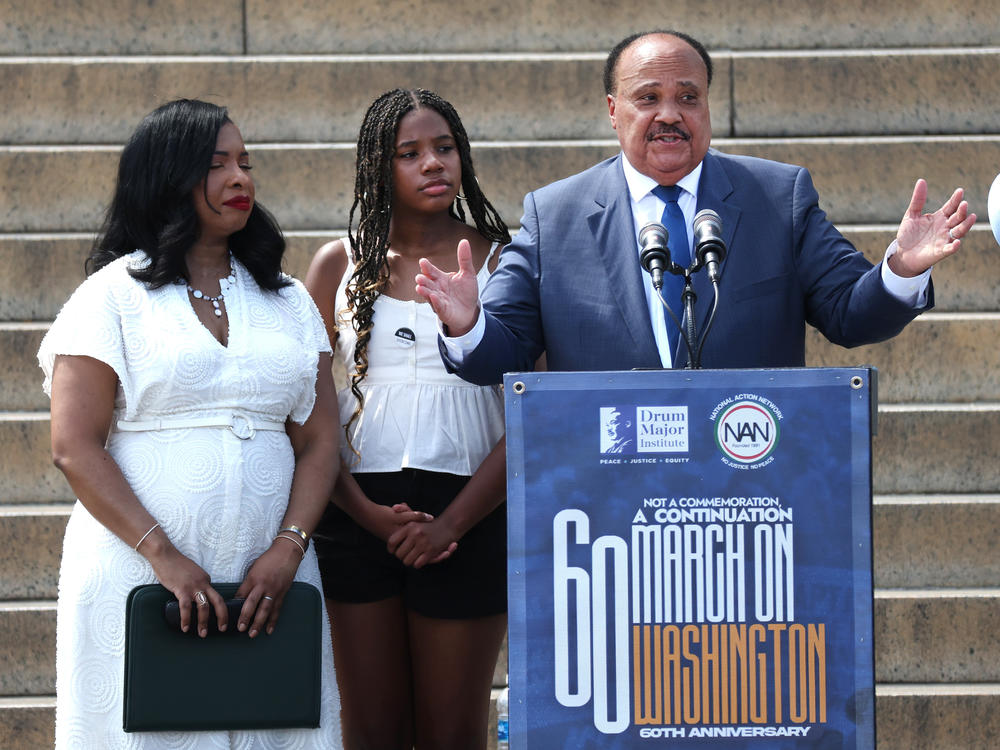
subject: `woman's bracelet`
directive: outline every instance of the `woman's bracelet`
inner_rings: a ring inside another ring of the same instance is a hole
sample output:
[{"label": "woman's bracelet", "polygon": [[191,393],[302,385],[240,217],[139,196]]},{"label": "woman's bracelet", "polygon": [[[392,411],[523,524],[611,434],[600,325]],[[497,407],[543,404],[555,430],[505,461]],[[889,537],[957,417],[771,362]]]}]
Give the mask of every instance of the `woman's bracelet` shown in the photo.
[{"label": "woman's bracelet", "polygon": [[289,526],[280,528],[278,533],[285,532],[290,532],[295,534],[301,538],[303,544],[308,545],[310,535],[296,525],[289,525]]},{"label": "woman's bracelet", "polygon": [[160,523],[156,523],[146,531],[139,540],[134,546],[135,551],[138,551],[139,547],[142,543],[154,530],[160,526]]},{"label": "woman's bracelet", "polygon": [[288,541],[296,545],[300,549],[303,559],[305,556],[306,548],[298,539],[285,535],[280,532],[275,536],[275,540],[279,539],[283,539]]}]

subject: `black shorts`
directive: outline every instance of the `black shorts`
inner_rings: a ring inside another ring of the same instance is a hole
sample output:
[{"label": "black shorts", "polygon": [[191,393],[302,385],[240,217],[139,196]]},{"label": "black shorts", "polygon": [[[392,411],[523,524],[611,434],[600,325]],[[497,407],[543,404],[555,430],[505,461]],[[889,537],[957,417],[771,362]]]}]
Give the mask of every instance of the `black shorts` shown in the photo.
[{"label": "black shorts", "polygon": [[[424,616],[447,619],[464,619],[505,613],[507,608],[506,587],[506,506],[504,502],[472,528],[459,540],[457,549],[447,560],[417,569],[406,566],[386,550],[386,544],[355,523],[348,515],[331,503],[327,508],[313,536],[326,597],[338,602],[365,603],[401,596],[406,607]],[[405,501],[411,509],[439,516],[467,482],[469,477],[404,468],[401,472],[381,473],[359,473],[352,475],[369,499],[386,507]]]}]

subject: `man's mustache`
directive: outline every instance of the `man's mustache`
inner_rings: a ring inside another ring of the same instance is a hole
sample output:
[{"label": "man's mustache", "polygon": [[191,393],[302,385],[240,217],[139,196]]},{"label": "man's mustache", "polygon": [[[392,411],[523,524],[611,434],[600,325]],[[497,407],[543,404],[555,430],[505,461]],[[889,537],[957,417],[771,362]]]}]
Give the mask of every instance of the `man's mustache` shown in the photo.
[{"label": "man's mustache", "polygon": [[650,141],[662,135],[675,135],[685,140],[691,140],[691,135],[677,126],[661,124],[656,127],[656,129],[647,133],[647,140]]}]

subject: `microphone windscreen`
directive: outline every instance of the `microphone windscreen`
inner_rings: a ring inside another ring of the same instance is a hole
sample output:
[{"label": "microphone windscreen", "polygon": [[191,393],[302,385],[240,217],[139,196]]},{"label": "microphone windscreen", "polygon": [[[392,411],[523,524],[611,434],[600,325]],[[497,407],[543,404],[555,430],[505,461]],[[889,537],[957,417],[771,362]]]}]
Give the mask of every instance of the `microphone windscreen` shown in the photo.
[{"label": "microphone windscreen", "polygon": [[993,234],[999,244],[1000,242],[1000,175],[999,173],[993,182],[988,195],[988,215]]},{"label": "microphone windscreen", "polygon": [[643,248],[651,247],[667,249],[668,233],[665,227],[660,222],[650,222],[643,226],[640,230],[638,237],[640,246]]},{"label": "microphone windscreen", "polygon": [[721,234],[721,217],[714,211],[710,209],[703,209],[694,217],[693,226],[696,232],[705,222],[710,222],[710,225],[715,232]]}]

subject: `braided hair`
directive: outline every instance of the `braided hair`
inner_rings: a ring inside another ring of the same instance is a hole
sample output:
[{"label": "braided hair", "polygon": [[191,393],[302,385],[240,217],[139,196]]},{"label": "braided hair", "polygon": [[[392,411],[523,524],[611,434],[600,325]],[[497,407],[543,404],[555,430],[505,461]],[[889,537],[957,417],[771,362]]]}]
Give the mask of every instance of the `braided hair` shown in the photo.
[{"label": "braided hair", "polygon": [[368,371],[368,346],[372,331],[374,302],[388,284],[390,270],[387,258],[393,194],[392,165],[399,125],[403,117],[411,111],[426,108],[434,110],[445,119],[455,140],[460,158],[464,198],[457,198],[449,209],[449,215],[465,224],[466,212],[461,201],[465,200],[477,231],[485,238],[505,245],[510,242],[510,234],[499,214],[482,192],[476,179],[468,136],[456,111],[451,104],[433,92],[419,89],[393,89],[376,98],[365,113],[358,138],[354,200],[349,213],[348,232],[354,269],[346,287],[347,304],[357,336],[354,354],[354,371],[351,377],[351,390],[357,400],[357,407],[344,427],[351,448],[349,428],[360,416],[365,401],[360,386]]}]

